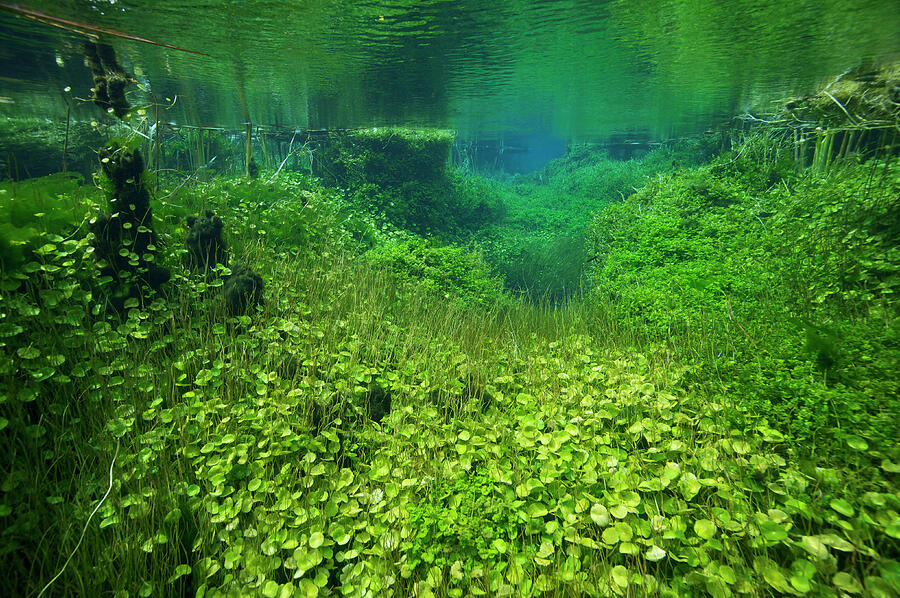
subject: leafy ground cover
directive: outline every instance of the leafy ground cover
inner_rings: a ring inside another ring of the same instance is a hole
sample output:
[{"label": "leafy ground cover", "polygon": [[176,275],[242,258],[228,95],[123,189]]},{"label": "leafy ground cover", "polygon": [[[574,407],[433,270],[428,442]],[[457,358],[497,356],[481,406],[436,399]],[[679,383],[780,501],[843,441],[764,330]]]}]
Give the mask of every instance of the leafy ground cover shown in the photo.
[{"label": "leafy ground cover", "polygon": [[752,140],[708,165],[658,177],[628,199],[599,212],[592,228],[594,298],[645,338],[669,343],[684,361],[702,365],[701,381],[721,380],[742,412],[762,413],[799,443],[815,445],[852,434],[886,445],[896,445],[899,406],[895,372],[900,365],[897,325],[898,256],[900,171],[895,163],[873,160],[865,164],[849,162],[823,175],[795,174],[791,160],[762,160],[762,152],[778,152],[769,138]]},{"label": "leafy ground cover", "polygon": [[[708,347],[690,336],[652,337],[620,306],[637,304],[613,298],[541,306],[497,294],[497,301],[465,302],[470,288],[496,292],[476,280],[434,290],[478,259],[410,237],[342,204],[340,194],[301,177],[281,176],[271,180],[218,180],[159,194],[153,205],[161,260],[174,274],[160,295],[131,301],[123,314],[106,314],[87,238],[40,230],[22,264],[0,275],[0,449],[4,458],[0,503],[3,594],[151,596],[471,596],[896,595],[900,582],[897,542],[900,537],[900,457],[896,444],[861,434],[843,436],[814,453],[764,410],[747,410],[744,397],[733,388],[697,383],[709,371],[688,357]],[[226,319],[221,294],[222,275],[204,277],[183,268],[184,216],[209,208],[223,218],[232,258],[260,272],[266,282],[266,306],[250,316]],[[659,179],[617,207],[681,196],[700,171]],[[840,243],[822,211],[810,207],[801,221]],[[421,282],[398,247],[434,270]],[[645,282],[669,261],[636,261]],[[679,228],[660,215],[652,223],[671,238]],[[822,304],[859,303],[860,297],[827,295]],[[875,217],[858,251],[870,251],[868,238],[884,219]],[[639,284],[622,284],[621,294],[641,298]],[[869,369],[872,384],[891,384],[890,378]],[[709,192],[713,198],[738,193],[727,185]],[[754,212],[773,230],[780,217]],[[598,270],[620,259],[611,252]]]},{"label": "leafy ground cover", "polygon": [[475,176],[467,176],[467,185],[459,191],[463,194],[487,194],[498,198],[504,209],[501,217],[485,223],[470,234],[456,237],[456,242],[473,244],[481,249],[489,263],[503,276],[508,289],[531,299],[558,302],[575,295],[584,288],[585,262],[590,259],[586,246],[586,235],[593,213],[608,205],[618,203],[641,188],[652,176],[694,163],[708,152],[713,143],[713,138],[700,143],[678,144],[653,150],[641,156],[624,161],[611,159],[605,150],[584,146],[574,146],[565,157],[550,162],[541,171],[515,177],[512,181],[502,182]]}]

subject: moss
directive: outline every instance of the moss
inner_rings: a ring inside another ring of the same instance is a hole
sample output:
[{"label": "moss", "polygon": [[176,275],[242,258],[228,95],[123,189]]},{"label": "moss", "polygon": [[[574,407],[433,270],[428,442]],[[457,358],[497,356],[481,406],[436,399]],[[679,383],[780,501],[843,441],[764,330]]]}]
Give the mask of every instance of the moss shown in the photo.
[{"label": "moss", "polygon": [[108,197],[108,214],[98,214],[90,223],[95,255],[99,261],[101,275],[110,277],[117,283],[109,296],[117,311],[126,299],[143,297],[141,286],[146,285],[153,289],[159,289],[170,277],[169,271],[156,263],[156,236],[154,231],[149,192],[143,180],[144,166],[142,157],[137,149],[129,149],[114,142],[100,150],[101,169],[109,182]]},{"label": "moss", "polygon": [[185,241],[188,252],[188,259],[191,267],[205,272],[218,264],[227,265],[228,261],[227,245],[223,237],[223,221],[210,210],[206,210],[204,215],[189,215],[186,220],[189,229]]},{"label": "moss", "polygon": [[386,220],[392,225],[421,234],[452,234],[462,230],[471,230],[502,216],[502,207],[494,197],[473,194],[460,175],[448,168],[450,149],[454,140],[452,133],[446,131],[394,129],[355,130],[334,135],[321,142],[319,157],[313,165],[314,172],[328,184],[346,188],[349,199],[356,207]]},{"label": "moss", "polygon": [[263,281],[260,275],[243,264],[232,265],[232,274],[225,280],[224,291],[227,314],[232,317],[246,315],[252,310],[264,303],[263,294]]},{"label": "moss", "polygon": [[439,296],[447,298],[467,306],[479,305],[486,306],[501,304],[510,298],[503,292],[503,280],[494,274],[480,254],[452,245],[445,245],[419,237],[412,236],[407,239],[383,243],[367,254],[377,265],[388,268],[403,278],[416,281]]},{"label": "moss", "polygon": [[314,163],[314,172],[329,184],[347,187],[356,187],[366,184],[371,184],[381,187],[395,187],[412,180],[423,182],[439,180],[444,175],[454,138],[452,132],[437,130],[417,130],[394,128],[379,128],[351,131],[332,135],[322,143],[321,158]]}]

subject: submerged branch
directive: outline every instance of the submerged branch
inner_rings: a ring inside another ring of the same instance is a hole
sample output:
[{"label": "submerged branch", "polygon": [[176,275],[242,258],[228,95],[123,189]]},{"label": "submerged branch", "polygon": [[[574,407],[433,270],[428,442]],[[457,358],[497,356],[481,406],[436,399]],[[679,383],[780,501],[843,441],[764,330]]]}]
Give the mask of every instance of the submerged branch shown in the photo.
[{"label": "submerged branch", "polygon": [[5,10],[36,21],[94,38],[99,33],[133,41],[154,45],[171,49],[200,55],[209,56],[209,54],[155,41],[110,29],[83,23],[47,14],[19,4],[0,3],[0,10]]}]

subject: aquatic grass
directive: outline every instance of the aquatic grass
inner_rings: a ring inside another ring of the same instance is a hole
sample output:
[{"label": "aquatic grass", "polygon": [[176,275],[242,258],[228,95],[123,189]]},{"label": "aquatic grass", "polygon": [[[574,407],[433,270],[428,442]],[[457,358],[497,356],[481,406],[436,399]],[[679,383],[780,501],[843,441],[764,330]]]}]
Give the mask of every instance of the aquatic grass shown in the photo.
[{"label": "aquatic grass", "polygon": [[[227,320],[218,293],[224,271],[207,278],[179,269],[181,230],[170,223],[161,234],[162,255],[176,273],[164,296],[110,318],[94,305],[102,295],[83,241],[72,240],[3,282],[5,360],[3,418],[4,454],[26,449],[7,480],[41,478],[32,493],[7,481],[2,500],[17,523],[19,535],[4,534],[5,550],[13,556],[9,585],[35,592],[58,572],[102,493],[111,456],[119,443],[112,491],[66,571],[47,591],[54,594],[221,595],[550,595],[820,594],[857,590],[888,597],[898,569],[891,551],[897,532],[896,457],[861,438],[853,439],[846,465],[800,455],[789,438],[756,413],[737,426],[731,416],[735,398],[694,382],[696,367],[682,362],[703,334],[684,347],[634,331],[611,301],[462,306],[367,259],[346,213],[335,209],[328,194],[287,180],[269,188],[246,183],[202,184],[175,197],[189,214],[208,207],[225,217],[232,258],[261,272],[266,280],[266,304],[252,315]],[[391,393],[391,413],[378,423],[369,420],[365,402],[374,383]],[[304,214],[299,244],[282,224],[294,213]],[[40,524],[48,539],[31,543]]]}]

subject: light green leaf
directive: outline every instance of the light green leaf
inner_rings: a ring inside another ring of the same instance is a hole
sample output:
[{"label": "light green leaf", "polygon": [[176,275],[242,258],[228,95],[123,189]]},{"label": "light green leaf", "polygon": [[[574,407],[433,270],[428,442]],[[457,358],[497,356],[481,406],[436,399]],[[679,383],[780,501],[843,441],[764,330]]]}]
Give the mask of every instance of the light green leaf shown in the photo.
[{"label": "light green leaf", "polygon": [[855,435],[851,435],[847,437],[847,444],[852,448],[859,451],[866,451],[869,447],[868,443],[860,437]]},{"label": "light green leaf", "polygon": [[701,488],[701,485],[697,479],[695,474],[691,473],[684,473],[678,483],[678,485],[683,497],[687,501],[691,501],[697,494]]},{"label": "light green leaf", "polygon": [[811,580],[816,572],[815,566],[808,560],[804,558],[794,561],[791,568],[792,572],[791,576],[789,580],[794,589],[802,593],[808,593],[811,589]]},{"label": "light green leaf", "polygon": [[275,598],[278,594],[279,587],[276,581],[271,580],[267,580],[262,587],[262,594],[267,598]]},{"label": "light green leaf", "polygon": [[186,564],[179,564],[176,568],[174,573],[168,578],[167,583],[170,584],[176,580],[183,576],[191,573],[191,567]]},{"label": "light green leaf", "polygon": [[662,560],[666,555],[666,551],[656,545],[652,545],[644,554],[645,558],[650,561],[656,562]]},{"label": "light green leaf", "polygon": [[706,539],[710,539],[714,537],[717,529],[715,523],[708,519],[701,519],[696,521],[695,522],[693,528],[696,534],[702,538]]},{"label": "light green leaf", "polygon": [[832,579],[832,583],[839,588],[847,592],[857,594],[855,593],[860,593],[864,590],[857,579],[848,573],[842,571],[835,574]]},{"label": "light green leaf", "polygon": [[609,513],[605,506],[598,503],[592,506],[590,512],[590,516],[594,523],[599,526],[602,527],[609,525],[610,521]]},{"label": "light green leaf", "polygon": [[547,541],[543,541],[540,546],[536,554],[537,557],[546,559],[548,557],[555,551],[554,546],[551,542]]},{"label": "light green leaf", "polygon": [[775,543],[780,542],[788,538],[788,532],[784,527],[775,522],[770,520],[767,520],[760,524],[760,530],[761,534],[766,541],[770,543]]},{"label": "light green leaf", "polygon": [[609,527],[603,530],[601,537],[602,541],[607,544],[614,544],[618,543],[619,539],[618,531],[616,527]]},{"label": "light green leaf", "polygon": [[623,565],[617,565],[613,567],[611,572],[611,576],[614,583],[621,588],[626,588],[629,584],[628,575],[628,571]]},{"label": "light green leaf", "polygon": [[324,542],[324,535],[321,531],[317,531],[310,534],[309,544],[311,548],[318,548],[322,546]]},{"label": "light green leaf", "polygon": [[627,507],[623,504],[617,504],[609,511],[613,516],[618,519],[623,519],[628,516],[628,512]]},{"label": "light green leaf", "polygon": [[730,585],[735,584],[737,579],[733,568],[727,565],[720,565],[718,570],[718,574],[723,581]]},{"label": "light green leaf", "polygon": [[819,536],[803,536],[801,539],[801,545],[805,551],[818,560],[826,560],[830,555],[828,548],[822,541]]},{"label": "light green leaf", "polygon": [[305,578],[298,581],[298,590],[301,592],[298,594],[304,598],[317,598],[319,591],[318,586],[310,579]]},{"label": "light green leaf", "polygon": [[829,503],[832,509],[843,515],[847,517],[852,517],[855,511],[851,504],[847,501],[843,499],[832,499]]},{"label": "light green leaf", "polygon": [[771,586],[780,592],[785,593],[789,593],[790,592],[787,580],[779,567],[773,562],[766,559],[766,563],[762,568],[761,572],[766,582]]}]

